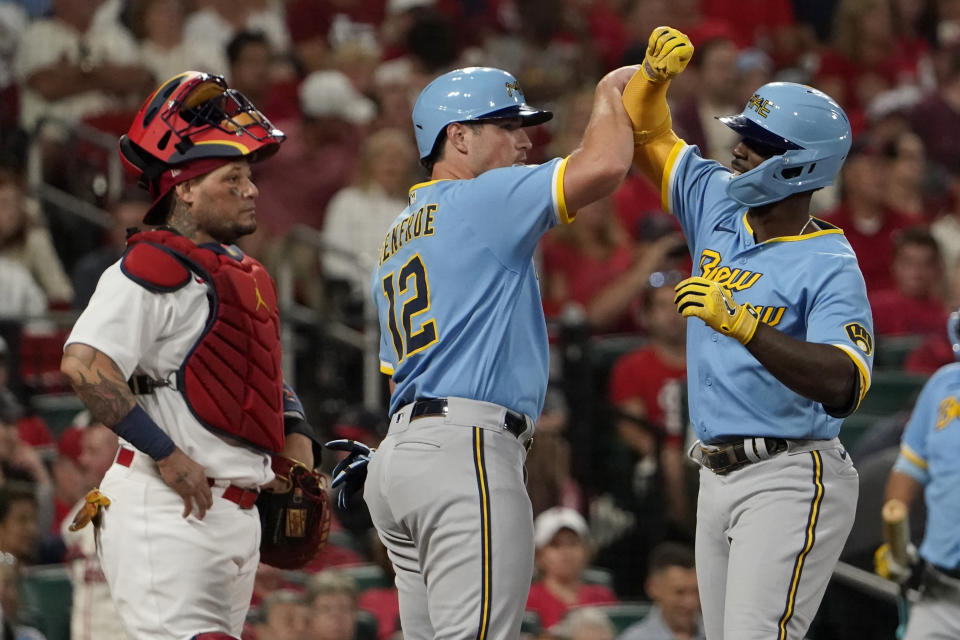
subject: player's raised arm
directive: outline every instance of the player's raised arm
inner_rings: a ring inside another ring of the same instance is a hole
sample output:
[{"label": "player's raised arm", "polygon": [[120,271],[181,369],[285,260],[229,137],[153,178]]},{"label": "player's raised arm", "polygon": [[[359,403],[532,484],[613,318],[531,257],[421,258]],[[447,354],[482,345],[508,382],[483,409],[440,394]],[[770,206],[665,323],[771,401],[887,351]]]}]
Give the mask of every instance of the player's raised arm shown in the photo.
[{"label": "player's raised arm", "polygon": [[666,96],[672,78],[682,72],[693,55],[694,47],[687,36],[674,28],[663,26],[652,30],[644,61],[623,91],[623,103],[631,120],[636,148],[633,163],[658,186],[662,184],[664,169],[674,148],[679,141],[672,129],[672,120]]},{"label": "player's raised arm", "polygon": [[632,125],[622,103],[622,95],[624,88],[637,71],[637,66],[618,68],[604,76],[597,84],[592,112],[580,146],[570,155],[565,168],[563,182],[564,194],[567,210],[574,212],[580,208],[612,193],[619,186],[630,167],[633,154]]}]

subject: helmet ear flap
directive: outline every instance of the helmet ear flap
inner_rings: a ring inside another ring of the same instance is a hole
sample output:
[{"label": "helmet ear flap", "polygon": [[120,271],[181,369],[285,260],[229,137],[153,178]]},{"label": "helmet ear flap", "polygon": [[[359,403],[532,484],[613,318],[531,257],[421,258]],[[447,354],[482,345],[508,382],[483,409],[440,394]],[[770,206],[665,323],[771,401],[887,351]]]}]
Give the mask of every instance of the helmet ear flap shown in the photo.
[{"label": "helmet ear flap", "polygon": [[159,161],[135,143],[126,135],[122,135],[119,142],[120,157],[132,172],[138,173],[137,182],[141,188],[148,189],[150,183],[158,177],[166,169],[166,165]]},{"label": "helmet ear flap", "polygon": [[948,339],[951,344],[955,359],[960,360],[960,310],[954,310],[949,316],[947,322],[947,331]]}]

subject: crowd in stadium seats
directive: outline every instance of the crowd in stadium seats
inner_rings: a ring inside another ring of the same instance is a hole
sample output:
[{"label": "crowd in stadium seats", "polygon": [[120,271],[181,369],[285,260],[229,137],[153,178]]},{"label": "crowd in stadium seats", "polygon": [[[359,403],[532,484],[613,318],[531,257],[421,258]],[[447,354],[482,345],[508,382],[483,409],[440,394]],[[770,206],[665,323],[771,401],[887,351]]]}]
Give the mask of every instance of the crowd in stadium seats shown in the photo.
[{"label": "crowd in stadium seats", "polygon": [[[713,116],[737,113],[756,87],[775,78],[808,83],[836,97],[852,119],[855,141],[838,184],[815,194],[815,214],[841,227],[856,252],[867,283],[877,334],[877,367],[892,381],[884,404],[868,399],[840,436],[857,457],[857,441],[877,423],[892,424],[870,451],[896,445],[918,379],[955,358],[944,332],[948,312],[960,306],[960,3],[956,0],[126,0],[0,0],[0,593],[4,637],[61,639],[70,637],[70,597],[51,598],[56,581],[73,585],[73,638],[119,638],[90,539],[73,539],[62,530],[75,505],[109,465],[117,438],[80,412],[59,375],[60,349],[77,310],[85,306],[101,272],[123,252],[127,228],[138,224],[149,201],[114,171],[117,142],[143,98],[158,82],[189,68],[223,75],[289,136],[276,157],[255,167],[259,231],[242,246],[276,274],[290,273],[290,301],[310,313],[297,315],[291,353],[308,416],[331,435],[376,443],[385,431],[385,414],[363,409],[362,353],[330,337],[333,323],[361,332],[370,271],[383,233],[405,204],[407,187],[425,178],[416,158],[410,114],[416,95],[434,76],[461,65],[498,66],[516,74],[529,102],[555,110],[555,120],[532,130],[531,163],[571,152],[589,117],[593,83],[610,68],[641,62],[651,28],[665,23],[687,32],[697,49],[688,71],[674,80],[670,95],[674,129],[706,156],[728,164],[735,139]],[[632,173],[613,197],[582,209],[577,224],[548,233],[538,253],[540,280],[552,340],[551,389],[528,462],[529,488],[537,525],[538,572],[522,633],[585,640],[613,638],[637,621],[624,638],[697,637],[695,578],[684,545],[692,544],[696,473],[683,456],[687,441],[683,321],[672,307],[672,286],[692,267],[678,225],[661,208],[659,187]],[[361,502],[336,512],[329,550],[305,571],[292,573],[261,566],[247,639],[336,640],[397,637],[397,603],[389,567]],[[833,628],[829,596],[809,638],[893,637],[889,615]],[[861,496],[882,491],[880,481],[862,487]],[[867,566],[859,549],[844,558]],[[19,579],[23,598],[7,597]]]}]

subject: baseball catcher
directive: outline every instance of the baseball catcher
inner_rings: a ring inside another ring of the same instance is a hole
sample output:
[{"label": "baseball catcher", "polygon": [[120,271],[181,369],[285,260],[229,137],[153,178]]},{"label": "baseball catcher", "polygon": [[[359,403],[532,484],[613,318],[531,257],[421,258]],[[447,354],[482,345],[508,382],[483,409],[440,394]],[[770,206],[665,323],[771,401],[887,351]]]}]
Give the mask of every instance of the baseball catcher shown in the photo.
[{"label": "baseball catcher", "polygon": [[[89,495],[76,526],[98,521],[99,559],[118,616],[130,637],[162,640],[240,638],[260,558],[259,543],[264,540],[264,561],[283,567],[302,567],[324,545],[328,520],[324,487],[313,470],[318,441],[293,390],[283,380],[277,287],[264,266],[235,243],[257,229],[257,190],[251,167],[276,153],[285,137],[245,95],[229,87],[222,77],[188,70],[169,79],[148,96],[119,144],[121,162],[153,199],[142,224],[156,228],[130,234],[124,255],[106,270],[66,342],[61,369],[95,420],[108,426],[120,437],[117,453],[96,494]],[[259,500],[264,520],[255,509]]]}]

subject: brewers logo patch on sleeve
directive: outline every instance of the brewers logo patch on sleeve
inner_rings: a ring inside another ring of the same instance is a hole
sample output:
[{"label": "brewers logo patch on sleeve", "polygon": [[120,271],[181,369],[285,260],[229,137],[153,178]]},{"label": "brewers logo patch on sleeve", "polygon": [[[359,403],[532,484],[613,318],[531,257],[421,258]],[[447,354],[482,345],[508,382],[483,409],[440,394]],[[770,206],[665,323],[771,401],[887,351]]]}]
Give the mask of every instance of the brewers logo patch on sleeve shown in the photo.
[{"label": "brewers logo patch on sleeve", "polygon": [[844,328],[849,338],[865,355],[870,356],[873,352],[874,343],[873,338],[869,330],[863,325],[857,322],[851,322],[844,325]]}]

